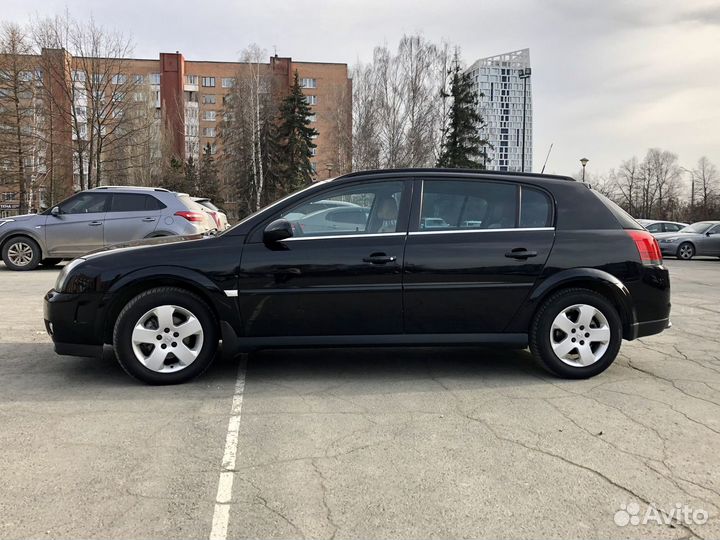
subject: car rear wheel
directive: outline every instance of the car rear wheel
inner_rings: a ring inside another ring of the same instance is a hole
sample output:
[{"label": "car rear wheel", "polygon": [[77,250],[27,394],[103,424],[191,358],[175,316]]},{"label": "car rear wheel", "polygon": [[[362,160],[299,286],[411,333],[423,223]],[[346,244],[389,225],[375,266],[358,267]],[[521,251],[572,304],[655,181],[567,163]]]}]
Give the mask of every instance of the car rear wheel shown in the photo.
[{"label": "car rear wheel", "polygon": [[175,384],[185,382],[198,376],[208,368],[214,359],[218,345],[217,323],[211,310],[202,299],[186,290],[174,287],[158,287],[142,293],[131,300],[120,313],[114,327],[113,340],[116,356],[121,366],[132,376],[148,384]]},{"label": "car rear wheel", "polygon": [[684,260],[688,260],[692,259],[695,254],[695,250],[694,245],[688,242],[684,242],[678,247],[677,256],[680,259]]},{"label": "car rear wheel", "polygon": [[41,264],[45,267],[53,267],[59,264],[62,260],[61,258],[45,258],[47,259],[42,259]]},{"label": "car rear wheel", "polygon": [[545,369],[560,377],[576,379],[591,377],[600,373],[609,367],[615,359],[619,351],[622,337],[622,324],[616,309],[608,299],[596,292],[586,289],[574,288],[559,291],[546,300],[539,309],[533,321],[530,334],[530,348],[534,357]]},{"label": "car rear wheel", "polygon": [[6,265],[9,269],[19,271],[32,270],[36,268],[40,263],[42,255],[39,245],[33,239],[26,237],[17,237],[10,240],[3,245],[2,252],[2,258]]}]

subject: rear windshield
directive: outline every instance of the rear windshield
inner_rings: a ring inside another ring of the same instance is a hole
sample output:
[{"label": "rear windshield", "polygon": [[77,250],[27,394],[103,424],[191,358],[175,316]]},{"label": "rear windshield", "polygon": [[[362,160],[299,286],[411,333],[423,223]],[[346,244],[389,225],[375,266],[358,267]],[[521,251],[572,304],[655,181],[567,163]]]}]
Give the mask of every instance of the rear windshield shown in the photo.
[{"label": "rear windshield", "polygon": [[218,207],[208,200],[199,200],[201,201],[196,201],[196,202],[205,207],[213,211],[220,211]]},{"label": "rear windshield", "polygon": [[605,196],[596,191],[592,191],[615,217],[624,229],[631,229],[642,230],[643,226],[638,223],[632,216],[615,203]]}]

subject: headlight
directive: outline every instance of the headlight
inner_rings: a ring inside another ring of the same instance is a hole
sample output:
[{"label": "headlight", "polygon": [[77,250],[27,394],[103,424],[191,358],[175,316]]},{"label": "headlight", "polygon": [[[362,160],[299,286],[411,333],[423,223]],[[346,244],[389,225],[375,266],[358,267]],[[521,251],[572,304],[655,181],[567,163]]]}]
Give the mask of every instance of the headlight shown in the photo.
[{"label": "headlight", "polygon": [[678,241],[680,239],[676,237],[671,237],[673,238],[665,238],[660,240],[660,243],[673,243]]},{"label": "headlight", "polygon": [[57,278],[54,289],[59,292],[63,292],[63,288],[65,287],[69,273],[75,268],[86,261],[82,258],[76,258],[66,265],[62,269]]}]

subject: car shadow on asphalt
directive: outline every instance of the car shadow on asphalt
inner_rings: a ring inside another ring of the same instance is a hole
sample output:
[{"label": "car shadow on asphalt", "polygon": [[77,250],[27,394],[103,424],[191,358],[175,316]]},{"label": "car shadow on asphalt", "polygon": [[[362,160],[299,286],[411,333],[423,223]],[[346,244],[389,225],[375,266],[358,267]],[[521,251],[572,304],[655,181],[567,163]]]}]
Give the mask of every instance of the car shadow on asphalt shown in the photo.
[{"label": "car shadow on asphalt", "polygon": [[[251,353],[248,357],[247,379],[248,385],[260,381],[280,383],[330,385],[337,383],[353,383],[362,393],[375,392],[381,393],[391,391],[393,386],[423,379],[439,381],[446,379],[456,379],[462,381],[463,387],[486,386],[504,387],[543,383],[549,375],[534,362],[528,350],[468,346],[464,347],[351,348],[270,350]],[[345,387],[348,391],[352,392],[352,387]]]}]

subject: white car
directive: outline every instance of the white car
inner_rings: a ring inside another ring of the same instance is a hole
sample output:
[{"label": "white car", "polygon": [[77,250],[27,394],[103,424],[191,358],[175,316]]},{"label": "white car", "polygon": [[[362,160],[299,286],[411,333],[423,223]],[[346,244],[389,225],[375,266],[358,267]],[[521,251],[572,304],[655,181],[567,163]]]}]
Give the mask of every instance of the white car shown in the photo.
[{"label": "white car", "polygon": [[202,206],[205,211],[212,216],[213,220],[218,231],[223,231],[230,227],[226,214],[211,202],[210,198],[193,197],[193,201]]},{"label": "white car", "polygon": [[654,235],[658,233],[673,232],[677,232],[683,228],[688,226],[688,224],[679,222],[657,220],[637,219],[636,221],[642,225],[647,230]]}]

